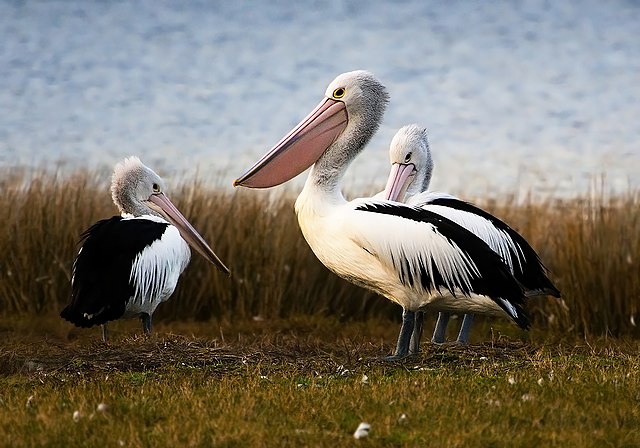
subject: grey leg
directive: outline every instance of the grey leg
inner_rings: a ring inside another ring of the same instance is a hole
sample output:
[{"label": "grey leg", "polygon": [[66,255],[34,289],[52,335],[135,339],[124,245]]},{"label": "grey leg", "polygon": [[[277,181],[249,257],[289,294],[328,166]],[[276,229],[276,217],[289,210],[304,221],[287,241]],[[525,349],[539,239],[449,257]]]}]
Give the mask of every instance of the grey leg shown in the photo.
[{"label": "grey leg", "polygon": [[108,343],[109,335],[107,324],[108,323],[105,323],[101,325],[102,327],[102,340],[104,343]]},{"label": "grey leg", "polygon": [[419,353],[420,343],[423,331],[424,312],[418,310],[415,315],[415,319],[414,326],[409,346],[409,354],[415,354]]},{"label": "grey leg", "polygon": [[449,320],[451,314],[440,312],[438,317],[432,338],[432,342],[437,344],[441,344],[445,342],[446,334],[446,330]]},{"label": "grey leg", "polygon": [[395,349],[394,354],[385,358],[387,361],[394,361],[402,358],[408,355],[409,351],[409,346],[412,334],[414,330],[415,312],[404,309],[403,310],[402,324]]},{"label": "grey leg", "polygon": [[457,340],[458,344],[467,344],[469,336],[470,329],[474,319],[474,314],[465,314],[463,320]]},{"label": "grey leg", "polygon": [[147,314],[148,313],[143,313],[142,315],[141,313],[141,318],[143,326],[143,330],[145,335],[149,335],[151,334],[152,320],[151,315]]}]

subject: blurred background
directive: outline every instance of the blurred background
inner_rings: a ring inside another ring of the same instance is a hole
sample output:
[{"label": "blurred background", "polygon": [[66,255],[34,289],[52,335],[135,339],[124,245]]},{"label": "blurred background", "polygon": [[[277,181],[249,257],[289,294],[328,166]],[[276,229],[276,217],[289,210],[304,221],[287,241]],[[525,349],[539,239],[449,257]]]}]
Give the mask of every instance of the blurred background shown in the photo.
[{"label": "blurred background", "polygon": [[445,1],[236,1],[3,1],[0,9],[0,168],[32,167],[104,169],[107,176],[116,161],[134,153],[164,176],[193,176],[231,188],[231,183],[318,103],[328,83],[339,73],[356,69],[372,70],[388,87],[392,99],[382,128],[348,174],[348,185],[383,187],[388,171],[387,147],[396,129],[413,121],[429,128],[436,165],[433,188],[477,197],[528,192],[545,196],[570,196],[588,191],[602,175],[606,191],[622,192],[640,185],[640,2],[626,0],[566,2],[535,0],[513,2]]}]

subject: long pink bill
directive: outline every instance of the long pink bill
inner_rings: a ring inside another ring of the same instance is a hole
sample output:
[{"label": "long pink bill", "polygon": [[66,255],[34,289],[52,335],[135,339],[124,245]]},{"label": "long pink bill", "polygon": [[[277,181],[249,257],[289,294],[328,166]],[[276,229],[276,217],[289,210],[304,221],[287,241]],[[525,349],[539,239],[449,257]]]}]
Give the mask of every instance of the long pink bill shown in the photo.
[{"label": "long pink bill", "polygon": [[165,216],[179,231],[182,237],[188,244],[205,258],[215,265],[218,269],[230,275],[230,271],[221,261],[202,237],[168,198],[164,193],[158,193],[152,195],[149,199],[150,205],[153,209]]},{"label": "long pink bill", "polygon": [[260,159],[252,168],[234,182],[234,186],[242,186],[252,188],[267,188],[279,185],[293,178],[308,168],[317,161],[325,150],[331,145],[347,126],[348,118],[345,106],[343,102],[326,98],[305,118]]},{"label": "long pink bill", "polygon": [[403,202],[406,191],[410,183],[410,178],[416,171],[414,164],[408,164],[394,163],[392,165],[388,180],[384,192],[384,198],[388,200],[399,202]]}]

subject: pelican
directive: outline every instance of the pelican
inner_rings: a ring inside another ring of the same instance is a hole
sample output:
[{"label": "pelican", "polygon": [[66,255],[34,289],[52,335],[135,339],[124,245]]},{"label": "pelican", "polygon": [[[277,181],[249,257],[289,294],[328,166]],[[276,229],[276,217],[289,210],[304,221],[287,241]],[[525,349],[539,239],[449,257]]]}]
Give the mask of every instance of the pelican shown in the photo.
[{"label": "pelican", "polygon": [[[349,165],[363,149],[377,129],[384,113],[388,99],[386,88],[368,71],[355,71],[342,74],[330,83],[320,104],[243,175],[235,181],[233,185],[254,188],[269,188],[288,181],[313,165],[304,187],[294,205],[302,233],[314,253],[327,268],[348,281],[371,290],[400,305],[403,309],[403,322],[394,353],[389,359],[397,359],[408,355],[417,310],[480,312],[492,314],[506,314],[524,329],[530,325],[521,288],[500,257],[479,238],[447,218],[427,210],[390,201],[362,198],[347,202],[341,193],[341,181]],[[484,300],[472,300],[472,295],[481,295]]]},{"label": "pelican", "polygon": [[230,274],[228,269],[193,227],[165,195],[165,185],[162,179],[136,157],[130,157],[116,165],[112,178],[111,191],[113,200],[122,215],[98,221],[81,235],[81,247],[73,263],[71,303],[61,311],[61,317],[79,327],[86,328],[101,324],[103,331],[103,341],[108,342],[107,322],[122,318],[141,317],[144,334],[150,334],[153,313],[159,304],[167,300],[175,289],[180,275],[186,267],[190,258],[189,245],[223,272]]},{"label": "pelican", "polygon": [[[433,162],[426,129],[415,124],[402,127],[392,139],[389,152],[391,170],[385,190],[380,196],[388,200],[404,202],[409,205],[426,209],[445,217],[466,228],[486,242],[489,247],[503,258],[516,279],[524,288],[526,297],[549,295],[559,298],[560,292],[547,276],[546,269],[535,251],[521,235],[495,216],[469,203],[448,194],[428,191],[433,169]],[[450,314],[445,312],[440,312],[432,339],[436,343],[443,343]],[[467,343],[474,314],[465,314],[457,340],[461,344]],[[420,311],[415,318],[415,333],[418,339],[411,342],[418,344],[422,328],[423,315]],[[409,351],[417,351],[418,346],[412,346]]]}]

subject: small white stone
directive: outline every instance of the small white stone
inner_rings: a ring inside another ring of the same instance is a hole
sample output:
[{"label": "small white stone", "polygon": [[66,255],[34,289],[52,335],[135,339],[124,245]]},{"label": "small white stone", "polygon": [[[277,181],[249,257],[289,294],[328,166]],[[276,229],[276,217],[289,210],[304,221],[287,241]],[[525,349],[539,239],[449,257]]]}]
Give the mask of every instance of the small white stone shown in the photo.
[{"label": "small white stone", "polygon": [[356,439],[366,438],[369,434],[370,429],[370,425],[369,424],[365,422],[361,422],[352,436]]},{"label": "small white stone", "polygon": [[80,420],[81,416],[80,412],[77,410],[73,412],[73,418],[74,422],[78,422]]},{"label": "small white stone", "polygon": [[398,419],[398,423],[402,424],[406,423],[407,419],[407,415],[404,413],[402,413]]},{"label": "small white stone", "polygon": [[482,360],[486,360],[489,359],[485,356],[482,356],[478,359]]},{"label": "small white stone", "polygon": [[104,413],[108,410],[108,406],[104,403],[99,403],[97,407],[97,411],[100,412]]},{"label": "small white stone", "polygon": [[364,384],[368,384],[368,376],[365,374],[363,374],[361,379],[361,383]]},{"label": "small white stone", "polygon": [[514,377],[510,376],[508,379],[508,383],[511,385],[517,384],[516,383],[516,381]]},{"label": "small white stone", "polygon": [[543,378],[539,378],[537,382],[538,384],[538,385],[542,386],[544,382],[544,379]]}]

